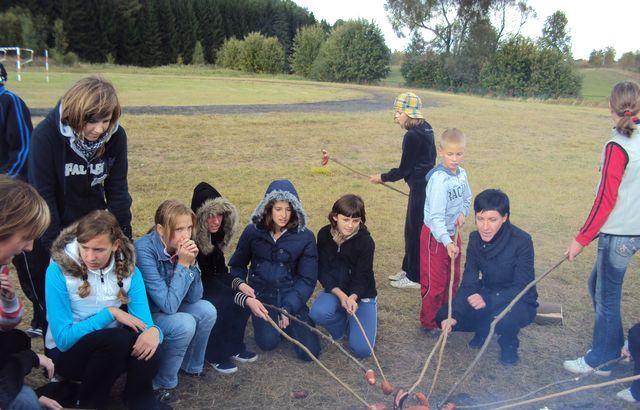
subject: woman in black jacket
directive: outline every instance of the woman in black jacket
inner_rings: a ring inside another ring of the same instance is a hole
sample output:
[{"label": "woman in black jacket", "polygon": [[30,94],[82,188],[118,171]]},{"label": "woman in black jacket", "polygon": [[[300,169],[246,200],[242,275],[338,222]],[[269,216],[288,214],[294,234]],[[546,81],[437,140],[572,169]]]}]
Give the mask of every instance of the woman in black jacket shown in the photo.
[{"label": "woman in black jacket", "polygon": [[343,196],[334,203],[332,210],[328,217],[330,224],[320,229],[317,240],[318,252],[318,275],[324,290],[313,303],[310,316],[316,324],[325,326],[335,340],[343,337],[348,320],[348,329],[349,347],[357,357],[366,357],[372,354],[369,347],[352,315],[356,315],[361,322],[372,345],[375,343],[377,328],[377,294],[373,269],[373,261],[375,244],[365,225],[366,220],[364,203],[359,196],[350,194]]},{"label": "woman in black jacket", "polygon": [[204,358],[220,373],[229,374],[238,370],[233,361],[244,363],[257,361],[257,354],[247,349],[244,340],[245,329],[249,316],[249,308],[257,317],[266,317],[267,309],[256,299],[252,287],[238,280],[233,281],[225,262],[225,252],[237,229],[237,211],[234,205],[221,195],[216,189],[206,182],[201,182],[194,189],[191,206],[196,215],[195,240],[199,250],[197,260],[201,271],[204,293],[203,297],[215,306],[217,313],[217,320],[210,334]]},{"label": "woman in black jacket", "polygon": [[49,262],[51,245],[62,229],[96,209],[107,209],[116,217],[124,234],[131,239],[131,198],[128,189],[127,135],[118,122],[122,111],[113,85],[102,77],[91,76],[80,80],[67,91],[57,105],[33,131],[28,160],[28,180],[45,200],[51,213],[51,223],[40,239],[35,242],[33,251],[26,254],[26,264],[22,267],[31,277],[39,303],[44,307],[44,278]]},{"label": "woman in black jacket", "polygon": [[394,168],[385,173],[370,176],[370,181],[377,184],[383,182],[394,182],[404,178],[409,187],[409,195],[404,230],[405,251],[401,271],[389,276],[392,286],[398,288],[409,288],[420,289],[420,235],[424,219],[424,208],[427,182],[426,177],[429,171],[435,166],[436,152],[432,127],[424,118],[421,112],[422,102],[416,94],[409,92],[404,92],[397,97],[394,104],[394,121],[406,130],[403,139],[401,160],[398,168]]}]

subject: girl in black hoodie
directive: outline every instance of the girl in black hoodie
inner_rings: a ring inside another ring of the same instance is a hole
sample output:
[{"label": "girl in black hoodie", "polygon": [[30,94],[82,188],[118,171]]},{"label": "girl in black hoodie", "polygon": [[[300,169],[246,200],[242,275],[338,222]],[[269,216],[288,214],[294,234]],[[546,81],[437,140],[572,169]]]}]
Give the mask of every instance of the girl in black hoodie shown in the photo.
[{"label": "girl in black hoodie", "polygon": [[349,347],[357,357],[368,357],[371,352],[365,339],[352,316],[356,315],[362,324],[371,344],[375,344],[377,329],[377,294],[373,269],[373,261],[375,244],[365,225],[366,220],[364,203],[359,196],[350,194],[343,196],[334,203],[332,210],[328,217],[330,224],[320,229],[317,236],[318,258],[318,275],[324,290],[313,303],[310,316],[316,324],[325,326],[335,340],[342,338],[348,321],[348,328]]},{"label": "girl in black hoodie", "polygon": [[257,354],[247,349],[243,339],[250,309],[256,316],[262,317],[267,314],[267,310],[255,296],[252,288],[245,283],[233,280],[226,265],[224,253],[237,230],[237,220],[238,216],[236,208],[213,187],[205,182],[201,182],[194,189],[191,205],[192,210],[196,213],[195,240],[199,250],[197,259],[202,275],[204,298],[215,306],[217,313],[216,323],[210,334],[204,358],[220,373],[229,374],[238,371],[234,362],[247,363],[257,360]]}]

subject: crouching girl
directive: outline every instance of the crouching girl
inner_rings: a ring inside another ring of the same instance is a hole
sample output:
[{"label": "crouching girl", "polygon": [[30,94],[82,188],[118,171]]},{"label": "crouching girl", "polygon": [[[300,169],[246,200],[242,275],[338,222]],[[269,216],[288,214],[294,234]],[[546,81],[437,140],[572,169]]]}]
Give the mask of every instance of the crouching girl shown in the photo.
[{"label": "crouching girl", "polygon": [[325,290],[319,295],[312,305],[310,316],[316,324],[325,326],[335,340],[343,337],[348,319],[348,331],[349,347],[357,357],[367,357],[372,353],[353,316],[359,319],[371,344],[375,343],[377,328],[377,294],[373,269],[373,261],[375,244],[365,225],[366,220],[364,203],[359,196],[349,194],[343,196],[336,201],[328,217],[330,224],[323,227],[318,233],[318,253],[319,279]]},{"label": "crouching girl", "polygon": [[[313,233],[306,228],[307,218],[295,189],[289,180],[277,180],[270,184],[263,199],[253,213],[251,218],[252,222],[244,230],[229,264],[236,288],[246,282],[255,292],[255,297],[263,302],[285,309],[289,313],[310,324],[306,303],[314,290],[317,279],[317,252]],[[291,336],[306,346],[316,357],[321,350],[317,336],[304,326],[296,322],[290,322],[286,316],[277,314],[273,309],[268,309],[271,317]],[[252,321],[256,343],[263,350],[271,350],[277,347],[281,339],[281,334],[265,320],[253,317]],[[305,352],[296,347],[297,356],[303,360],[312,360]]]},{"label": "crouching girl", "polygon": [[[77,405],[83,408],[104,407],[108,401],[111,387],[120,374],[126,373],[126,383],[123,396],[125,404],[131,409],[166,408],[155,401],[152,388],[152,380],[158,370],[158,358],[155,353],[162,339],[162,333],[152,320],[141,274],[135,267],[135,254],[132,244],[124,235],[115,217],[107,211],[98,210],[92,212],[76,223],[63,230],[52,246],[52,261],[46,272],[47,318],[49,323],[45,343],[47,355],[53,359],[57,373],[64,378],[81,382]],[[127,304],[127,311],[120,308]]]},{"label": "crouching girl", "polygon": [[160,205],[155,214],[155,225],[148,233],[135,242],[138,266],[142,274],[149,298],[149,302],[154,322],[162,329],[165,338],[160,353],[160,368],[153,382],[158,392],[157,396],[164,400],[168,399],[170,394],[167,390],[177,387],[179,369],[189,375],[200,375],[203,371],[205,350],[209,336],[217,317],[215,308],[211,303],[203,299],[203,287],[201,279],[201,273],[196,261],[198,249],[191,237],[196,216],[186,205],[174,200],[167,200]]}]

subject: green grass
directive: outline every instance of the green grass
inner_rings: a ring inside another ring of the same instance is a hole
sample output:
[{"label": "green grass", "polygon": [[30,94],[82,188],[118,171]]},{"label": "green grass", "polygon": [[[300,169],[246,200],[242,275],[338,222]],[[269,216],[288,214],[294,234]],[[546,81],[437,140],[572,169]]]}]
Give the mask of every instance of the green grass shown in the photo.
[{"label": "green grass", "polygon": [[[347,100],[365,97],[369,95],[366,91],[333,84],[285,81],[276,77],[229,77],[228,74],[238,74],[229,70],[205,71],[203,75],[194,69],[187,70],[155,69],[123,68],[112,71],[102,71],[106,68],[98,66],[90,73],[100,73],[112,81],[117,90],[122,105],[127,106],[156,105],[191,105],[276,104],[327,101],[332,100]],[[32,71],[24,73],[22,83],[12,79],[6,86],[21,96],[31,108],[46,108],[53,107],[57,101],[73,83],[89,74],[86,69],[78,69],[71,72],[52,72],[48,84],[42,71]]]},{"label": "green grass", "polygon": [[[122,123],[129,137],[129,185],[133,197],[134,233],[139,237],[151,226],[156,207],[165,199],[174,198],[189,204],[193,187],[202,180],[210,182],[239,208],[241,224],[245,225],[271,179],[290,178],[297,188],[314,232],[324,225],[332,203],[345,192],[362,195],[367,209],[367,224],[377,244],[374,267],[379,295],[379,325],[376,351],[386,374],[395,387],[408,388],[416,379],[423,362],[435,341],[419,333],[419,291],[399,291],[389,286],[386,276],[399,270],[403,253],[403,227],[407,198],[381,186],[377,186],[331,163],[328,168],[319,168],[322,147],[329,150],[330,155],[367,174],[388,170],[399,163],[403,133],[390,119],[389,111],[353,113],[282,113],[234,116],[123,116]],[[609,137],[610,121],[606,108],[547,104],[538,102],[503,100],[421,91],[420,96],[439,105],[423,110],[438,136],[447,127],[461,128],[468,136],[465,166],[474,194],[491,187],[502,188],[511,198],[512,222],[532,234],[536,251],[536,269],[539,274],[557,262],[589,211],[598,174],[601,146]],[[595,257],[594,243],[573,263],[566,263],[538,285],[540,300],[562,302],[565,314],[565,327],[529,326],[521,334],[520,365],[507,369],[498,364],[499,349],[494,342],[461,390],[480,402],[521,395],[551,381],[568,378],[561,361],[582,355],[590,345],[593,311],[585,285]],[[182,378],[177,392],[180,400],[173,408],[245,408],[357,409],[359,404],[316,365],[297,361],[290,346],[285,343],[272,352],[261,352],[257,363],[241,365],[238,373],[224,377],[212,371],[203,379]],[[441,397],[474,358],[476,351],[466,347],[470,335],[456,333],[450,337],[434,398]],[[364,383],[363,376],[344,356],[324,342],[321,360],[370,402],[391,401]],[[614,396],[620,385],[590,393],[586,392],[543,404],[555,408],[625,408]],[[622,298],[624,327],[629,327],[640,317],[638,263],[637,256],[629,267]],[[145,79],[139,83],[123,73],[110,73],[108,77],[124,81],[119,92],[136,96],[147,104],[155,103],[154,82]],[[182,88],[212,94],[220,83],[199,76],[174,78],[162,74],[161,80],[178,82]],[[307,83],[281,81],[268,86],[285,94]],[[290,398],[291,390],[306,389],[310,395],[302,401]],[[256,349],[250,324],[246,341],[250,349]],[[462,233],[465,241],[473,226],[471,218]],[[430,371],[419,390],[426,390],[431,380]],[[627,375],[632,371],[628,366],[615,375]],[[364,92],[385,90],[360,87]],[[394,185],[406,191],[406,185],[400,182]],[[366,359],[366,366],[374,367],[372,359]],[[398,89],[387,89],[393,95]]]},{"label": "green grass", "polygon": [[588,68],[579,70],[583,76],[582,97],[587,101],[606,102],[613,87],[618,82],[626,80],[633,80],[638,81],[640,78],[640,74],[613,68]]},{"label": "green grass", "polygon": [[389,75],[382,81],[382,84],[388,86],[403,86],[405,82],[400,70],[401,66],[397,65],[392,65],[390,69]]}]

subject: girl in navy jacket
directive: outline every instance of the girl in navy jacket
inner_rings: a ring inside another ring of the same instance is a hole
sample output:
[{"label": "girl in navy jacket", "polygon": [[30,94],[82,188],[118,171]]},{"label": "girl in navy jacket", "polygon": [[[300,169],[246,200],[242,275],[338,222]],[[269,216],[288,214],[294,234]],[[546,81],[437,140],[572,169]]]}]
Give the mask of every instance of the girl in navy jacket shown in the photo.
[{"label": "girl in navy jacket", "polygon": [[[263,199],[253,213],[249,224],[244,230],[229,264],[235,289],[242,283],[248,284],[255,293],[255,297],[263,302],[283,308],[289,313],[310,323],[306,304],[314,289],[317,279],[317,253],[314,234],[306,228],[307,218],[294,187],[289,180],[276,180],[269,185]],[[295,322],[290,322],[286,316],[279,316],[274,310],[268,310],[271,317],[289,334],[302,343],[316,356],[320,353],[320,346],[316,335],[303,326]],[[254,336],[259,347],[264,350],[271,350],[277,347],[281,339],[280,334],[263,319],[253,318]],[[297,355],[303,360],[311,360],[306,353],[296,347]]]}]

